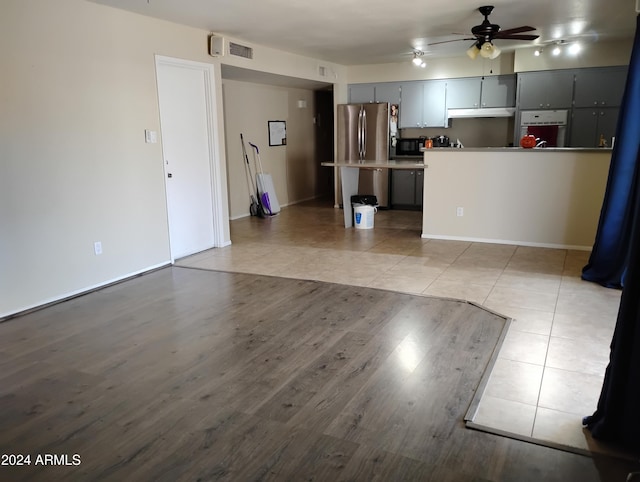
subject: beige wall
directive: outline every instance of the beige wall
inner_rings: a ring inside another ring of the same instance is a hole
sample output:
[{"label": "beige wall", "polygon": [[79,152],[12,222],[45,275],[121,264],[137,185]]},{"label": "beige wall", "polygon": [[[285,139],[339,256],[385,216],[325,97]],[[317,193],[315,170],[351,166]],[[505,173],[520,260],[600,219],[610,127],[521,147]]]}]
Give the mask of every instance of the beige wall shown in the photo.
[{"label": "beige wall", "polygon": [[[600,152],[573,150],[562,151],[540,150],[514,150],[501,151],[457,150],[446,152],[435,150],[425,153],[425,162],[428,166],[425,172],[423,230],[423,237],[470,240],[539,246],[590,249],[593,244],[606,184],[611,152],[607,151]],[[462,218],[455,215],[458,207],[465,209]]]},{"label": "beige wall", "polygon": [[459,118],[450,120],[450,127],[446,128],[424,128],[402,129],[401,133],[402,137],[418,137],[422,136],[433,137],[440,135],[447,135],[453,143],[458,139],[466,147],[505,147],[513,142],[513,126],[514,120],[512,116],[508,118]]},{"label": "beige wall", "polygon": [[564,55],[554,56],[550,54],[551,46],[546,47],[541,56],[533,56],[534,48],[520,49],[516,51],[514,62],[514,70],[517,72],[574,68],[627,65],[629,64],[634,39],[603,42],[596,42],[585,44],[582,52],[576,56]]},{"label": "beige wall", "polygon": [[[225,120],[225,130],[227,138],[227,161],[230,215],[232,219],[249,215],[249,195],[245,165],[243,159],[239,133],[243,134],[252,171],[255,175],[254,152],[247,142],[250,141],[257,145],[260,151],[260,158],[265,172],[271,174],[279,203],[283,206],[314,197],[316,192],[315,180],[316,174],[316,163],[314,157],[314,130],[313,126],[314,106],[314,96],[311,90],[280,87],[238,81],[224,80],[223,84]],[[287,129],[287,144],[283,146],[269,146],[268,137],[268,120],[285,120]],[[306,107],[298,108],[298,101],[306,102]]]},{"label": "beige wall", "polygon": [[[206,51],[209,32],[154,19],[81,0],[3,0],[0,18],[0,61],[3,67],[0,93],[0,318],[168,263],[170,258],[161,143],[144,144],[144,129],[160,131],[154,59],[155,54],[214,64],[218,134],[220,141],[215,155],[225,160],[222,84],[219,59],[211,58]],[[319,61],[256,46],[256,60],[249,67],[297,77],[324,80],[316,72]],[[283,92],[278,99],[277,114],[291,119],[289,128],[296,139],[288,156],[271,159],[271,153],[266,155],[268,167],[297,162],[291,170],[297,180],[305,157],[307,129],[290,110],[291,99],[309,92]],[[260,124],[257,141],[266,146],[266,124]],[[104,254],[96,256],[93,252],[93,241],[102,241]],[[283,187],[287,175],[276,170],[276,183]],[[339,68],[328,64],[328,72],[339,78],[343,76]],[[247,108],[242,114],[249,120],[253,111]],[[224,62],[246,62],[250,61],[225,58]],[[222,174],[226,180],[226,162],[222,162]],[[299,191],[288,194],[297,200]],[[241,159],[232,151],[234,162]]]},{"label": "beige wall", "polygon": [[512,53],[506,53],[492,61],[484,61],[479,58],[472,60],[465,55],[456,57],[427,59],[427,68],[414,67],[409,56],[406,60],[398,63],[351,66],[347,70],[346,75],[348,83],[384,82],[452,78],[507,74],[524,71],[623,65],[628,65],[634,39],[603,42],[597,42],[586,45],[584,50],[576,58],[564,55],[556,57],[551,56],[549,46],[542,56],[536,57],[532,54],[535,48],[521,48]]}]

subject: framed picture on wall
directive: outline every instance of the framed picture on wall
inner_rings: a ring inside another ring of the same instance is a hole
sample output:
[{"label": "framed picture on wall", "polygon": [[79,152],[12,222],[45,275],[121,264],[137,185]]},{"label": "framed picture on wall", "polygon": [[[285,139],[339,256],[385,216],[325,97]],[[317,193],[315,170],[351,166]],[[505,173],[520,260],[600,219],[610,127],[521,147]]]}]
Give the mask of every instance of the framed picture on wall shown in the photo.
[{"label": "framed picture on wall", "polygon": [[268,121],[269,139],[269,146],[277,146],[286,145],[286,121]]}]

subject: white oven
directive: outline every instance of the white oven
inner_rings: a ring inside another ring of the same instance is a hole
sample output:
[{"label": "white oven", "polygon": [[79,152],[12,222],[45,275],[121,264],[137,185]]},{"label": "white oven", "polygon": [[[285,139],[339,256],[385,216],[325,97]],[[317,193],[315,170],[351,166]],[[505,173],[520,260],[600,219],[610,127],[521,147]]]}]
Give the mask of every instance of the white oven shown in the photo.
[{"label": "white oven", "polygon": [[545,147],[564,147],[568,117],[568,110],[539,110],[535,111],[522,111],[520,119],[520,136],[530,135],[534,135],[539,143],[544,141]]}]

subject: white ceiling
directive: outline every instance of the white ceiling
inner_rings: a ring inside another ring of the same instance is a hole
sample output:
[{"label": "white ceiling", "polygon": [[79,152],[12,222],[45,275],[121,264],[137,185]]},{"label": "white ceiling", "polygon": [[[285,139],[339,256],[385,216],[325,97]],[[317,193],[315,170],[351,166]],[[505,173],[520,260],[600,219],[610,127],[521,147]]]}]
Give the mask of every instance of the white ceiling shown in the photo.
[{"label": "white ceiling", "polygon": [[[454,42],[427,48],[427,43],[467,37],[472,27],[484,20],[476,8],[486,4],[487,0],[226,0],[91,0],[99,3],[203,29],[249,42],[344,65],[398,62],[410,57],[413,48],[425,50],[427,57],[463,55],[472,42]],[[540,38],[537,43],[548,43],[558,39],[571,40],[578,39],[586,44],[602,40],[633,37],[635,29],[635,0],[490,0],[495,8],[489,19],[505,29],[528,25],[536,27]],[[510,42],[497,40],[496,45],[504,51],[531,45],[531,42]]]}]

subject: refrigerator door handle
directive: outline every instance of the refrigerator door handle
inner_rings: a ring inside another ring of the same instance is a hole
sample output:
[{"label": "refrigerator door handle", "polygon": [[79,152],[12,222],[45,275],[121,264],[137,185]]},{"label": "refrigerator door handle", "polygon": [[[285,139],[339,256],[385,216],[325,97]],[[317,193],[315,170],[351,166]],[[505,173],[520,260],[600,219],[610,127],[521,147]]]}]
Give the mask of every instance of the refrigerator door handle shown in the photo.
[{"label": "refrigerator door handle", "polygon": [[367,127],[366,111],[363,106],[362,111],[362,116],[363,120],[362,125],[362,159],[366,159],[366,125]]},{"label": "refrigerator door handle", "polygon": [[358,152],[359,160],[362,160],[363,156],[363,142],[362,138],[363,134],[363,110],[361,106],[358,115],[358,123],[357,127],[358,133],[357,132]]}]

